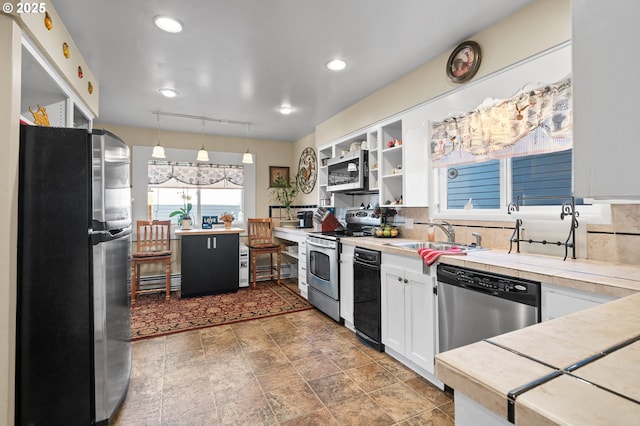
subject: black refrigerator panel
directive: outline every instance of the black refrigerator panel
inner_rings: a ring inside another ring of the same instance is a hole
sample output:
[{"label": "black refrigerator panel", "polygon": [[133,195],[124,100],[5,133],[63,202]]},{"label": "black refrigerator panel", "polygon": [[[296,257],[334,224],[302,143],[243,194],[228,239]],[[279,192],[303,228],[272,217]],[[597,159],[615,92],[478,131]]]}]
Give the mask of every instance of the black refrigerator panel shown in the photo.
[{"label": "black refrigerator panel", "polygon": [[90,152],[86,130],[21,126],[19,187],[17,343],[16,366],[16,425],[89,425],[94,418],[92,289],[91,284],[91,245],[88,232],[90,220]]}]

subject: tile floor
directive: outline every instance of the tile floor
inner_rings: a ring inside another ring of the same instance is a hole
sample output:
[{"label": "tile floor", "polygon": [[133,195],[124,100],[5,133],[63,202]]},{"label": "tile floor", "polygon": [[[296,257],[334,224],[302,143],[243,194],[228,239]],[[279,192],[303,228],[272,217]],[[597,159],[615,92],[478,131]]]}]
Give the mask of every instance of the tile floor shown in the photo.
[{"label": "tile floor", "polygon": [[111,424],[118,426],[168,425],[454,425],[453,395],[441,391],[384,353],[379,353],[361,344],[350,330],[334,322],[315,309],[279,316],[187,332],[134,342],[132,376],[127,398]]}]

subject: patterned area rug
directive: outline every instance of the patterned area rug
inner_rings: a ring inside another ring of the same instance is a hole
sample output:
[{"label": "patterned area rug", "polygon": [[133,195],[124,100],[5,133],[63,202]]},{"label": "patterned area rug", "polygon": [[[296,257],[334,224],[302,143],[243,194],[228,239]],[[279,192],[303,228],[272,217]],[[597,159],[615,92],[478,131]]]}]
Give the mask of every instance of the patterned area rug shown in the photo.
[{"label": "patterned area rug", "polygon": [[136,340],[160,336],[179,332],[284,314],[313,308],[305,299],[284,285],[278,286],[273,282],[260,282],[256,289],[246,288],[241,288],[238,292],[190,298],[179,298],[176,292],[172,293],[170,302],[165,302],[165,293],[154,293],[142,296],[136,300],[136,305],[132,310],[132,340]]}]

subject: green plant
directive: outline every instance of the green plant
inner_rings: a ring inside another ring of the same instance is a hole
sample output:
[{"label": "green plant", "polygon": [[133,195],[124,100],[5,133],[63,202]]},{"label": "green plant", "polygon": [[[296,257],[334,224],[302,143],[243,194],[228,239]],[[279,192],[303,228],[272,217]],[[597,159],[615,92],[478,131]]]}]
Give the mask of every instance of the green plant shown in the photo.
[{"label": "green plant", "polygon": [[183,199],[183,207],[179,208],[179,209],[172,212],[169,215],[170,218],[176,216],[179,223],[183,220],[187,219],[191,220],[191,213],[193,206],[189,201],[191,197],[184,189],[181,194],[181,198]]},{"label": "green plant", "polygon": [[273,196],[280,204],[286,208],[287,219],[292,219],[291,210],[291,206],[297,195],[299,190],[297,179],[294,179],[289,182],[285,180],[282,176],[278,176],[274,183],[274,185],[271,190]]}]

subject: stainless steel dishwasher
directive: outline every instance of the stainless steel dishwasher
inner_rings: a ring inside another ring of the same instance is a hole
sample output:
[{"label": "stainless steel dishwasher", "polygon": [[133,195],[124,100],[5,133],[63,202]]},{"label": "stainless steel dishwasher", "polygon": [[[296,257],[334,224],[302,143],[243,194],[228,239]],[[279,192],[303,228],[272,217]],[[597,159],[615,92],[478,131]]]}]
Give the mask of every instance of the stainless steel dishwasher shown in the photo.
[{"label": "stainless steel dishwasher", "polygon": [[437,268],[437,282],[439,346],[438,352],[442,352],[521,328],[540,322],[541,313],[540,306],[540,283],[533,281],[459,267],[440,264]]}]

